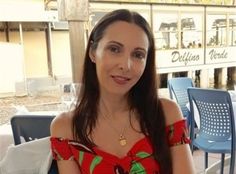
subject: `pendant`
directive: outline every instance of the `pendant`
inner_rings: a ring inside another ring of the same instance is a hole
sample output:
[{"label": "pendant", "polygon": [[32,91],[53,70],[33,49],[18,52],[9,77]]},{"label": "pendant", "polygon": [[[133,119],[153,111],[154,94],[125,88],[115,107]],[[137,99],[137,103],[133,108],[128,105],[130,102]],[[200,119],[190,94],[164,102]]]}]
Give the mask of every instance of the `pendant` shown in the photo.
[{"label": "pendant", "polygon": [[119,142],[121,146],[125,146],[127,143],[127,141],[123,134],[121,134],[119,140]]}]

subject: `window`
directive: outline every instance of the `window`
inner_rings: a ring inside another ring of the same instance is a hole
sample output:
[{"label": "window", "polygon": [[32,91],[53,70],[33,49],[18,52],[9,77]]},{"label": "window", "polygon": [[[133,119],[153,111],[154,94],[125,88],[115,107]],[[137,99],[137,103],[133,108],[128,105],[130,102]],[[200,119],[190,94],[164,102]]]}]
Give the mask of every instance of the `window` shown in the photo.
[{"label": "window", "polygon": [[236,46],[236,15],[230,15],[229,18],[229,45],[232,46]]},{"label": "window", "polygon": [[176,49],[178,46],[178,32],[177,25],[178,17],[177,13],[154,13],[153,16],[153,27],[155,39],[156,48],[159,49]]},{"label": "window", "polygon": [[182,13],[181,16],[181,33],[180,37],[181,48],[201,48],[203,39],[202,38],[202,26],[203,22],[202,19],[202,14],[198,13]]},{"label": "window", "polygon": [[223,47],[221,46],[226,46],[226,33],[227,35],[226,28],[227,21],[226,19],[226,15],[207,15],[207,32],[206,36],[207,44],[208,47],[218,46]]}]

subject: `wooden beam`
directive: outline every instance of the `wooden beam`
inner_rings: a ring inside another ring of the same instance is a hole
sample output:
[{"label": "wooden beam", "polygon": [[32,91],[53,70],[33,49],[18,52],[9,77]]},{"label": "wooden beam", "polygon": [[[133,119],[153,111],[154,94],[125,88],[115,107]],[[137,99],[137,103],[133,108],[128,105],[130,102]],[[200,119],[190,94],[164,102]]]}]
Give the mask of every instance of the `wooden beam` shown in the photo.
[{"label": "wooden beam", "polygon": [[82,69],[84,60],[85,48],[86,37],[85,36],[86,31],[84,26],[86,22],[87,22],[89,17],[88,6],[89,3],[88,0],[58,0],[58,11],[59,15],[58,15],[60,20],[68,21],[69,25],[70,44],[71,56],[72,76],[73,82],[81,82]]},{"label": "wooden beam", "polygon": [[48,71],[48,75],[52,77],[53,77],[52,62],[52,52],[51,54],[52,40],[51,28],[51,24],[49,21],[47,24],[47,29],[45,31],[46,39],[47,53],[47,57]]},{"label": "wooden beam", "polygon": [[72,75],[73,82],[81,82],[82,73],[83,69],[84,57],[86,45],[85,44],[86,40],[84,28],[84,22],[79,22],[69,21],[69,27],[70,43],[71,57]]}]

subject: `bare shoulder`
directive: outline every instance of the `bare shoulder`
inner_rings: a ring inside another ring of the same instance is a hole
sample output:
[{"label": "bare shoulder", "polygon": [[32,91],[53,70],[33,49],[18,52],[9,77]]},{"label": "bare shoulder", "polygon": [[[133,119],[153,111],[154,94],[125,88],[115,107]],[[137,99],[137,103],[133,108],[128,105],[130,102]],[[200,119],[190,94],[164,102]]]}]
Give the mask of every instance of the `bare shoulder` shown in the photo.
[{"label": "bare shoulder", "polygon": [[162,105],[164,114],[165,116],[167,126],[168,125],[173,124],[173,123],[178,121],[182,119],[183,119],[183,117],[180,109],[176,102],[175,102],[172,100],[165,98],[160,98],[160,101]]},{"label": "bare shoulder", "polygon": [[66,113],[62,113],[54,118],[51,124],[50,128],[51,136],[56,137],[60,137],[72,139],[72,119],[73,113],[71,112],[64,112]]}]

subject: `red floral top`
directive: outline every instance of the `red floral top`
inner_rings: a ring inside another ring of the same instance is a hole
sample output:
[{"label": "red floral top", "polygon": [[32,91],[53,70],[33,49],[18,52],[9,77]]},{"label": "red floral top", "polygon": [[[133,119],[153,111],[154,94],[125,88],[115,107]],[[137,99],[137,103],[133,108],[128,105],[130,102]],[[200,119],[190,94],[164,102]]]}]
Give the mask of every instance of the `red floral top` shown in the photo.
[{"label": "red floral top", "polygon": [[[154,159],[152,155],[153,151],[152,146],[150,142],[148,137],[145,137],[134,144],[134,146],[128,151],[127,155],[121,158],[101,150],[95,146],[93,147],[88,147],[76,141],[63,138],[51,137],[51,146],[54,159],[59,160],[75,160],[78,162],[82,174],[101,174],[101,172],[104,174],[159,174],[159,165]],[[168,141],[170,146],[174,146],[182,144],[187,144],[190,142],[187,136],[187,132],[185,120],[181,120],[165,128],[169,138]]]}]

